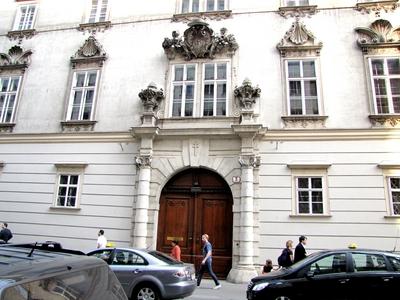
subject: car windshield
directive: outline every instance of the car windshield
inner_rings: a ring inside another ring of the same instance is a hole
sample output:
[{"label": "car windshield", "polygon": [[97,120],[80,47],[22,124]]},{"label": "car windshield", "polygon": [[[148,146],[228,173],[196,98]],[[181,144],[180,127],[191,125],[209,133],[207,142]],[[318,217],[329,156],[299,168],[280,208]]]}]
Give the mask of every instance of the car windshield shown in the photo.
[{"label": "car windshield", "polygon": [[170,265],[182,264],[182,262],[174,259],[173,258],[168,256],[163,253],[156,251],[150,251],[149,254],[166,263]]}]

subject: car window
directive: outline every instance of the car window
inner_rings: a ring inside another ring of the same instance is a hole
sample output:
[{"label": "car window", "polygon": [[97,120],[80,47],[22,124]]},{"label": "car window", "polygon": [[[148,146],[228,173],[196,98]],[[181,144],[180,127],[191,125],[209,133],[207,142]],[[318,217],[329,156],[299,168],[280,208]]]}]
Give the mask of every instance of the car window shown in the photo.
[{"label": "car window", "polygon": [[113,251],[113,249],[103,249],[105,250],[100,250],[89,254],[89,256],[92,256],[103,259],[103,260],[108,261]]},{"label": "car window", "polygon": [[147,263],[144,259],[144,258],[137,254],[131,251],[119,250],[116,253],[112,262],[113,265],[146,265]]},{"label": "car window", "polygon": [[165,255],[165,254],[158,251],[150,251],[149,254],[164,262],[165,263],[170,264],[168,265],[182,264],[182,262],[174,259],[172,257]]},{"label": "car window", "polygon": [[400,271],[400,259],[395,257],[387,256],[387,257],[392,265],[393,269],[396,271]]},{"label": "car window", "polygon": [[354,253],[352,254],[353,258],[354,270],[355,272],[376,271],[382,271],[387,270],[387,268],[385,260],[383,256],[381,255],[365,253]]},{"label": "car window", "polygon": [[7,288],[3,293],[2,300],[7,300],[11,299],[16,300],[45,299],[65,299],[69,300],[82,299],[94,299],[93,297],[97,298],[101,295],[95,295],[94,291],[104,294],[106,291],[109,299],[126,299],[121,286],[117,281],[112,281],[115,276],[107,266],[103,267],[97,267],[61,275],[55,276],[18,285]]},{"label": "car window", "polygon": [[310,265],[310,271],[314,272],[315,275],[328,274],[346,272],[346,253],[338,253],[336,254],[332,254],[324,257],[314,262]]}]

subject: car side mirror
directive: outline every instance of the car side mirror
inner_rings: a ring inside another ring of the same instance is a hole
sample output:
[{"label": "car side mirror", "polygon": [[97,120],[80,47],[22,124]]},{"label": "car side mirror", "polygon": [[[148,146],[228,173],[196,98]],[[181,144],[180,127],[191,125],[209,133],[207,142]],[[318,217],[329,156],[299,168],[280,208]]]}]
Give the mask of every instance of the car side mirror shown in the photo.
[{"label": "car side mirror", "polygon": [[306,273],[306,278],[310,278],[314,277],[315,273],[314,275],[314,271],[311,271],[311,270]]}]

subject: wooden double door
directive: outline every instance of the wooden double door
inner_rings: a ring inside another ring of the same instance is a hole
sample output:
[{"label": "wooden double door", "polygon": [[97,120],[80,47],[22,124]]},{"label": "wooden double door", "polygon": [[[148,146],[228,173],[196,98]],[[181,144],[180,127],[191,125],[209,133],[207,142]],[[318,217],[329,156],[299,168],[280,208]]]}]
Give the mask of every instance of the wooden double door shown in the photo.
[{"label": "wooden double door", "polygon": [[210,171],[201,168],[187,170],[173,177],[161,192],[158,226],[157,250],[166,253],[171,253],[171,240],[178,240],[181,251],[181,258],[183,262],[193,263],[198,271],[202,258],[202,247],[201,234],[208,233],[213,247],[213,269],[219,278],[226,278],[232,266],[232,224],[233,220],[232,205],[232,195],[226,182],[218,175]]}]

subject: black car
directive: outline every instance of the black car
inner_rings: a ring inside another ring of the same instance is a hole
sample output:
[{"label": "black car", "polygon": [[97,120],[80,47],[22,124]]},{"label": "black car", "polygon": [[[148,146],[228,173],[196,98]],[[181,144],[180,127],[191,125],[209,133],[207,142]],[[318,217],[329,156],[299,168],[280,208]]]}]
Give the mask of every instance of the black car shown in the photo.
[{"label": "black car", "polygon": [[374,250],[349,249],[329,250],[313,253],[303,260],[288,268],[272,272],[265,275],[253,278],[248,285],[247,294],[247,300],[309,300],[313,299],[334,300],[376,300],[397,297],[400,280],[400,255],[389,252]]}]

